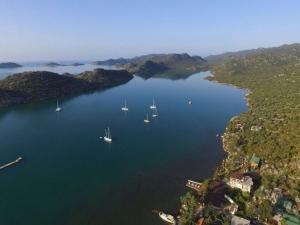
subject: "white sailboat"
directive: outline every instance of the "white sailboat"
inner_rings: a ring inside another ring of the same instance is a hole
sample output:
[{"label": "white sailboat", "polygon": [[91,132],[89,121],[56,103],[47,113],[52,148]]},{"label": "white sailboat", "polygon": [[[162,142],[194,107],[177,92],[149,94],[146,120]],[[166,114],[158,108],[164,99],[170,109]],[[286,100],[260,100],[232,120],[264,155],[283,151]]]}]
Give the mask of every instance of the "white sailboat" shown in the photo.
[{"label": "white sailboat", "polygon": [[59,106],[58,99],[57,101],[57,106],[55,110],[57,112],[59,112],[63,109]]},{"label": "white sailboat", "polygon": [[105,128],[105,134],[104,138],[103,138],[105,142],[111,143],[112,141],[111,134],[109,128],[107,128],[107,131]]},{"label": "white sailboat", "polygon": [[123,111],[128,111],[129,109],[128,110],[126,99],[124,105],[121,109]]},{"label": "white sailboat", "polygon": [[191,105],[192,103],[191,99],[190,101],[189,99],[188,104]]},{"label": "white sailboat", "polygon": [[144,120],[144,123],[149,123],[150,121],[148,117],[148,113],[147,112],[146,117]]},{"label": "white sailboat", "polygon": [[156,107],[153,111],[152,116],[153,118],[158,117],[158,112]]},{"label": "white sailboat", "polygon": [[153,102],[151,106],[150,104],[150,109],[156,109],[155,101],[153,97]]},{"label": "white sailboat", "polygon": [[163,212],[159,212],[159,215],[161,219],[169,223],[174,224],[176,223],[176,221],[174,217],[175,216],[173,216],[169,214],[167,214]]}]

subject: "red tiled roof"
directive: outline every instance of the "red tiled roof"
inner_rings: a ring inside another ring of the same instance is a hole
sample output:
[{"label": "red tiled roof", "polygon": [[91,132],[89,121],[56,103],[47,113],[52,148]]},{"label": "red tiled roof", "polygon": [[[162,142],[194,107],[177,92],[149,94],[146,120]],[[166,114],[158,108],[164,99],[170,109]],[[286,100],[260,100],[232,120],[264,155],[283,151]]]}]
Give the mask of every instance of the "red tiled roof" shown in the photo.
[{"label": "red tiled roof", "polygon": [[231,174],[231,178],[233,178],[241,180],[243,179],[243,173],[242,173],[238,171],[239,172],[235,172]]},{"label": "red tiled roof", "polygon": [[204,218],[199,218],[197,221],[197,225],[204,225],[204,221],[205,223]]}]

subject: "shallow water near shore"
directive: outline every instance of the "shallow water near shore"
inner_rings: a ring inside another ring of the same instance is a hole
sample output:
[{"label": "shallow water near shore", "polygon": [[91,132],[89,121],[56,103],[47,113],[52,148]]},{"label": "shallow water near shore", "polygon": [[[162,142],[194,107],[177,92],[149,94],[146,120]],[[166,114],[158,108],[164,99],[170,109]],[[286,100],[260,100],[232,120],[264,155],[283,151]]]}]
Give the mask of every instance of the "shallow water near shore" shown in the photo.
[{"label": "shallow water near shore", "polygon": [[[15,160],[19,156],[25,157],[19,164],[1,171],[0,182],[1,201],[0,206],[0,224],[15,225],[80,225],[84,224],[95,225],[142,225],[164,224],[152,210],[157,209],[172,213],[176,213],[180,203],[178,198],[188,190],[185,185],[187,179],[201,180],[211,175],[224,157],[220,139],[215,135],[223,132],[227,123],[231,117],[247,110],[243,90],[211,82],[203,79],[209,72],[196,73],[185,80],[171,80],[159,78],[144,79],[137,77],[123,85],[103,91],[96,92],[60,99],[63,111],[59,113],[54,112],[56,100],[11,107],[0,111],[0,164]],[[159,116],[146,125],[142,122],[147,112],[151,115],[149,106],[155,96]],[[104,135],[104,129],[109,126],[112,132],[113,144],[106,144],[99,137]],[[120,110],[126,97],[129,112],[125,113]],[[193,105],[187,104],[190,98]]]}]

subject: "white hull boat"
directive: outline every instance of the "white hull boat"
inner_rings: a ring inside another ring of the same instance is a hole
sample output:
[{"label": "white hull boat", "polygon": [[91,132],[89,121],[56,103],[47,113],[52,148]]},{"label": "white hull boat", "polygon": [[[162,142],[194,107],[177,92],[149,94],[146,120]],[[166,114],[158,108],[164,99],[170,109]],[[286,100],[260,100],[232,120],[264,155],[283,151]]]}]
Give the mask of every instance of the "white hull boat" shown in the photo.
[{"label": "white hull boat", "polygon": [[121,109],[123,111],[129,111],[129,108],[128,110],[126,99],[124,105]]},{"label": "white hull boat", "polygon": [[150,104],[150,109],[156,109],[156,107],[155,102],[153,97],[153,102],[151,106]]},{"label": "white hull boat", "polygon": [[103,138],[104,141],[108,143],[111,143],[112,141],[111,134],[109,129],[108,127],[106,131],[105,129],[105,136]]},{"label": "white hull boat", "polygon": [[158,117],[158,112],[156,107],[153,111],[152,117],[154,118]]},{"label": "white hull boat", "polygon": [[148,114],[146,114],[146,118],[144,119],[144,123],[149,123],[150,121],[148,117]]},{"label": "white hull boat", "polygon": [[161,219],[169,223],[174,224],[176,223],[174,216],[172,216],[172,215],[161,212],[159,212],[159,215]]},{"label": "white hull boat", "polygon": [[57,106],[55,110],[57,112],[59,112],[63,109],[59,106],[58,99],[57,101]]}]

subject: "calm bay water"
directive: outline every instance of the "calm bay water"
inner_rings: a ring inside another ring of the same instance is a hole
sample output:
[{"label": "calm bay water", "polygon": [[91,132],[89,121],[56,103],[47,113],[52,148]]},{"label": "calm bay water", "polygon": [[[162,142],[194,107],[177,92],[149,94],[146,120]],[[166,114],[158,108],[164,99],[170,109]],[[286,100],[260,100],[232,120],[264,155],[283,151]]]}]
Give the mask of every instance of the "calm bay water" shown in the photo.
[{"label": "calm bay water", "polygon": [[[210,82],[203,79],[209,73],[197,73],[184,80],[171,80],[155,78],[146,80],[136,77],[126,84],[107,90],[61,99],[63,111],[59,113],[54,112],[56,101],[49,101],[12,107],[0,111],[0,163],[6,163],[22,155],[25,159],[17,165],[0,171],[0,224],[13,225],[118,225],[146,225],[163,224],[156,215],[152,213],[152,209],[161,209],[174,214],[179,206],[179,196],[186,192],[185,184],[187,179],[202,179],[209,176],[224,157],[220,141],[215,134],[223,132],[228,121],[231,117],[246,110],[243,91],[235,88]],[[146,113],[150,113],[149,106],[154,95],[156,100],[159,116],[146,126],[143,122]],[[108,144],[99,139],[108,125],[112,130],[113,144]],[[124,113],[120,109],[126,97],[129,113]],[[192,106],[187,104],[189,97],[193,102]]]}]

